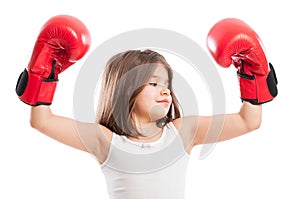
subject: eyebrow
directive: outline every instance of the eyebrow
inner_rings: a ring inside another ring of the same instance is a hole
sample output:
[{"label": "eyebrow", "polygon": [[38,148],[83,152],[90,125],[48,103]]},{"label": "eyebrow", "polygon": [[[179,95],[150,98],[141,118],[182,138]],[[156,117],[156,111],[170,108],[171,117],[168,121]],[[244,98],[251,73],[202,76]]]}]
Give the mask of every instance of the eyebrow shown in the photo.
[{"label": "eyebrow", "polygon": [[[163,79],[163,77],[158,75],[153,75],[150,77],[154,78],[158,78]],[[169,79],[168,77],[167,79]]]},{"label": "eyebrow", "polygon": [[[161,76],[157,75],[152,75],[151,78],[154,78],[163,79]],[[164,82],[164,83],[168,83],[169,85],[169,81],[170,81],[168,77]]]},{"label": "eyebrow", "polygon": [[[152,78],[165,79],[161,76],[157,75],[152,75],[151,78]],[[169,78],[167,78],[166,81],[169,81]]]}]

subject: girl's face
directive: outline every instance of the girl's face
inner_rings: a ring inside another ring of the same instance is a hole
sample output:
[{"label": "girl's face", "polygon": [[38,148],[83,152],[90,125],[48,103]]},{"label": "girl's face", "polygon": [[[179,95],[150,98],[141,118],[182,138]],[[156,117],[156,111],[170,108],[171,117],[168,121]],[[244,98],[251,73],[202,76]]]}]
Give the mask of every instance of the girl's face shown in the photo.
[{"label": "girl's face", "polygon": [[138,95],[135,102],[134,110],[134,115],[136,118],[138,123],[146,123],[153,122],[166,116],[170,108],[172,102],[172,98],[170,94],[170,90],[168,89],[169,83],[168,70],[162,65],[158,65],[155,70],[153,74],[150,78],[143,89]]}]

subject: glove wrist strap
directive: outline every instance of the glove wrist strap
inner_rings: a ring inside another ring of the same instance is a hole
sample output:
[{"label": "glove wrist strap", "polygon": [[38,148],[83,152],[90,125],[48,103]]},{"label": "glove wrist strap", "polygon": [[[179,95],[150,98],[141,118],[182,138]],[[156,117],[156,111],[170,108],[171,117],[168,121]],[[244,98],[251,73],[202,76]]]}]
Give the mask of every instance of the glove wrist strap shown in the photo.
[{"label": "glove wrist strap", "polygon": [[16,88],[16,92],[21,100],[27,104],[34,106],[41,105],[51,105],[58,80],[59,79],[43,79],[40,75],[34,74],[29,72],[25,69],[21,74],[18,80],[18,82]]},{"label": "glove wrist strap", "polygon": [[277,80],[275,72],[273,67],[272,64],[269,64],[270,68],[268,75],[259,75],[249,76],[251,75],[237,73],[239,79],[241,96],[242,101],[248,101],[253,104],[262,104],[270,101],[277,96]]}]

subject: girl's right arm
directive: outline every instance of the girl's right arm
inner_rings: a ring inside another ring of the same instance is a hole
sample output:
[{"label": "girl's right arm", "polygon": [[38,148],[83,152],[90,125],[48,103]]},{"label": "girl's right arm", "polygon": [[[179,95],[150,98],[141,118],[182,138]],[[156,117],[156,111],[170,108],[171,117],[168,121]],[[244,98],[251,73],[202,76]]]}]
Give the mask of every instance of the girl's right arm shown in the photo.
[{"label": "girl's right arm", "polygon": [[31,114],[30,123],[32,127],[44,134],[52,138],[57,141],[69,146],[80,150],[85,151],[95,156],[100,163],[104,162],[107,156],[109,150],[110,142],[112,138],[112,132],[108,129],[100,124],[94,123],[86,123],[77,121],[73,119],[55,115],[51,112],[50,106],[44,105],[37,106],[33,106],[31,109]]},{"label": "girl's right arm", "polygon": [[75,148],[83,151],[87,151],[85,147],[81,141],[77,132],[76,121],[72,119],[55,115],[51,112],[50,106],[42,105],[38,105],[40,106],[33,106],[31,109],[31,115],[30,122],[31,126],[46,135],[62,143]]},{"label": "girl's right arm", "polygon": [[44,134],[62,143],[80,150],[88,152],[96,156],[100,162],[104,159],[110,142],[111,132],[101,125],[94,123],[83,123],[67,118],[55,115],[51,111],[50,106],[52,102],[58,80],[58,75],[82,58],[88,50],[90,46],[90,35],[86,26],[77,18],[67,15],[58,15],[49,19],[43,26],[39,34],[34,47],[31,58],[28,65],[20,75],[16,87],[16,92],[20,100],[31,106],[31,118],[30,120],[31,126]]}]

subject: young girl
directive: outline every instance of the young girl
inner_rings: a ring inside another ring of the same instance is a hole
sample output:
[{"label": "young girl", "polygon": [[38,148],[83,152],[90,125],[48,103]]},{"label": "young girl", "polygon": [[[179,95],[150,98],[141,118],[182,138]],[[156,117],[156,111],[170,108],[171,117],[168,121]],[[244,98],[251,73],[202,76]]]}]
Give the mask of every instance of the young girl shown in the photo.
[{"label": "young girl", "polygon": [[[260,104],[271,100],[274,96],[255,92],[255,96],[250,96],[253,92],[251,86],[255,84],[255,88],[264,88],[266,83],[261,81],[252,84],[251,80],[240,80],[243,103],[239,112],[231,114],[208,116],[195,116],[183,117],[172,86],[173,74],[172,69],[163,56],[153,50],[129,50],[113,56],[107,63],[103,76],[96,123],[86,123],[55,115],[51,111],[50,106],[57,81],[57,75],[62,71],[74,63],[69,60],[79,60],[89,48],[89,35],[84,26],[74,18],[67,16],[60,16],[54,18],[47,23],[42,31],[51,32],[53,24],[61,30],[52,37],[45,39],[54,42],[37,43],[29,67],[20,76],[16,90],[21,100],[28,104],[32,105],[30,123],[33,128],[58,141],[75,148],[92,154],[100,164],[106,180],[109,194],[112,199],[127,198],[150,198],[163,199],[170,198],[175,199],[184,198],[185,182],[185,174],[189,155],[194,146],[202,144],[210,133],[217,133],[217,140],[209,140],[213,142],[219,142],[236,137],[257,129],[261,123],[262,108]],[[257,66],[256,71],[252,72],[252,67],[253,60],[241,54],[239,60],[235,59],[237,67],[244,69],[238,72],[243,79],[246,74],[254,76],[258,74],[259,68],[269,70],[268,64]],[[218,32],[211,31],[208,35],[210,39],[218,42],[212,53],[221,65],[225,66],[220,60],[226,58],[218,54],[218,50],[232,48],[236,44],[221,45],[222,39]],[[213,117],[221,117],[223,124],[221,129],[217,129],[213,132],[209,130]],[[228,30],[242,25],[237,21],[231,19]],[[76,34],[76,38],[72,35],[67,38],[62,36],[61,32],[69,32],[71,28]],[[230,40],[237,33],[233,31],[221,34]],[[64,51],[56,52],[60,46],[64,46]],[[260,60],[264,61],[264,56],[260,54]],[[249,28],[245,26],[243,31],[247,32]],[[72,48],[76,43],[77,51]],[[249,37],[257,38],[251,33]],[[76,26],[71,24],[76,20]],[[248,87],[243,87],[245,81]],[[54,41],[53,37],[60,39]],[[267,79],[268,73],[263,78]],[[40,85],[38,89],[34,85]],[[48,49],[44,51],[39,49]]]}]

